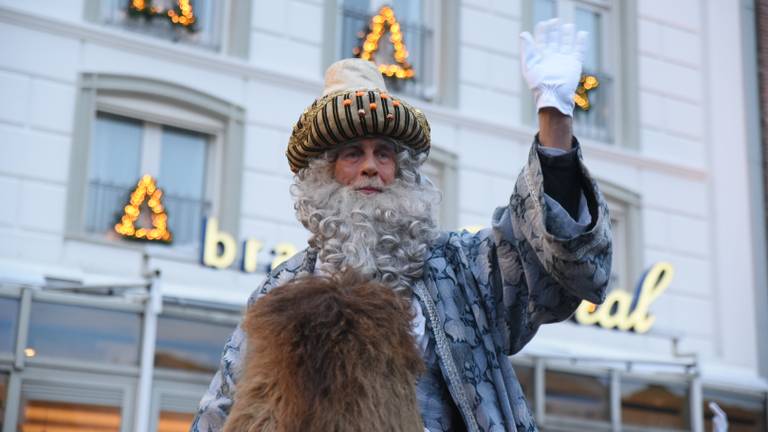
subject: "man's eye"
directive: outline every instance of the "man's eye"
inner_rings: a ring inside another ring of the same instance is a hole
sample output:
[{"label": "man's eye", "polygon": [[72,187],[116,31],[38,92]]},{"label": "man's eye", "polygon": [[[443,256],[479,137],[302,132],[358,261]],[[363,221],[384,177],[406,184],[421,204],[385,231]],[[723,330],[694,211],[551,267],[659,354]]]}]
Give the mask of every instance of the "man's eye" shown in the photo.
[{"label": "man's eye", "polygon": [[358,157],[360,152],[355,150],[350,150],[340,153],[340,157],[344,159],[348,159]]}]

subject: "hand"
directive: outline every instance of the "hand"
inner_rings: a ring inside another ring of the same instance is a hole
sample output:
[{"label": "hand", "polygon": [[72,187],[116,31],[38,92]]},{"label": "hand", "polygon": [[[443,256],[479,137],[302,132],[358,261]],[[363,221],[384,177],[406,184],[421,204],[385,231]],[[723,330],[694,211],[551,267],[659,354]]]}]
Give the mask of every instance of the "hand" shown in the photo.
[{"label": "hand", "polygon": [[575,30],[573,24],[560,25],[558,18],[538,23],[535,29],[535,40],[529,32],[520,33],[520,48],[522,73],[534,95],[537,110],[547,107],[553,107],[568,116],[573,116],[574,102],[573,98],[580,79],[587,32],[581,31],[575,34]]},{"label": "hand", "polygon": [[720,408],[718,404],[714,402],[710,402],[709,407],[713,412],[713,417],[712,421],[713,427],[713,432],[728,432],[728,421],[726,413]]}]

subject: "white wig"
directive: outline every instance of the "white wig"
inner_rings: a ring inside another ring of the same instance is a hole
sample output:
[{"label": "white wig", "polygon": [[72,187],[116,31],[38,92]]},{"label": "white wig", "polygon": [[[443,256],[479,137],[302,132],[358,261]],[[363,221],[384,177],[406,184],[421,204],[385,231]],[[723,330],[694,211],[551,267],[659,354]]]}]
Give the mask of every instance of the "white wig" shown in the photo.
[{"label": "white wig", "polygon": [[419,167],[427,155],[412,156],[407,150],[397,153],[397,177],[392,184],[384,186],[378,178],[374,178],[364,184],[380,188],[382,192],[368,196],[363,195],[355,189],[363,185],[357,184],[349,186],[342,185],[333,178],[334,154],[328,154],[313,161],[296,175],[291,189],[298,220],[312,233],[308,245],[317,253],[320,272],[328,274],[349,269],[354,269],[389,286],[398,292],[410,293],[410,283],[422,277],[424,264],[430,244],[439,236],[435,221],[435,212],[441,197],[440,192],[425,178],[420,175]]}]

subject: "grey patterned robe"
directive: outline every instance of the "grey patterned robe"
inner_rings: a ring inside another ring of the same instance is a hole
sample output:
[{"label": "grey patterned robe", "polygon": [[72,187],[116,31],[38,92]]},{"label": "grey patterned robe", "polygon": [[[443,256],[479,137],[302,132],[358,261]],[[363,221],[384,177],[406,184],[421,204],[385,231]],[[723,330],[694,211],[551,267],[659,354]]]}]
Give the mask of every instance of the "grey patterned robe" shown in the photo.
[{"label": "grey patterned robe", "polygon": [[[447,232],[432,246],[426,261],[423,279],[412,288],[427,320],[428,348],[425,356],[429,372],[420,380],[417,390],[425,425],[432,432],[455,430],[484,431],[536,431],[536,425],[508,357],[519,351],[535,334],[540,325],[564,320],[571,316],[582,299],[595,303],[603,302],[611,268],[611,238],[607,206],[581,159],[580,149],[576,148],[583,181],[582,188],[592,222],[582,230],[573,231],[574,221],[544,193],[538,146],[533,145],[528,162],[519,176],[508,205],[495,210],[492,227],[474,234],[466,232]],[[220,367],[200,405],[200,410],[191,429],[195,431],[219,431],[230,409],[244,349],[244,334],[238,326],[225,347]],[[314,256],[303,251],[276,268],[249,300],[249,304],[275,287],[303,273],[311,273],[314,267]],[[453,422],[449,419],[451,410],[456,414]]]}]

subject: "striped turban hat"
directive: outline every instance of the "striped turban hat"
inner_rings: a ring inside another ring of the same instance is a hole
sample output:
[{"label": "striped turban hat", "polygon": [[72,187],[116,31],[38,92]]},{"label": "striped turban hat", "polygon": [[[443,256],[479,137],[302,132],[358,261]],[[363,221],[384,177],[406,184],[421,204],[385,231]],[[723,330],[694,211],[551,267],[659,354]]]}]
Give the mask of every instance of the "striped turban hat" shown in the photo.
[{"label": "striped turban hat", "polygon": [[430,127],[422,112],[388,93],[381,73],[373,62],[360,59],[345,59],[332,64],[326,72],[323,95],[317,99],[303,113],[293,128],[286,153],[292,172],[296,173],[301,169],[307,167],[310,160],[357,138],[369,136],[384,136],[392,138],[416,154],[430,152]]}]

